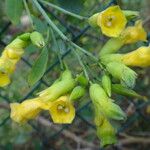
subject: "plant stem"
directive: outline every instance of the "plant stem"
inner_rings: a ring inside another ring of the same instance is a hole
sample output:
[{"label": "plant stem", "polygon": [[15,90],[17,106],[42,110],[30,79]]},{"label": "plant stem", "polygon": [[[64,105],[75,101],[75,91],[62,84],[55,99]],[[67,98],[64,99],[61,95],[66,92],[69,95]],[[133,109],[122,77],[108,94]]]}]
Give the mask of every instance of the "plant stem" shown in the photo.
[{"label": "plant stem", "polygon": [[70,40],[70,44],[74,47],[81,51],[92,58],[93,60],[97,62],[99,60],[89,52],[79,46],[71,41]]},{"label": "plant stem", "polygon": [[78,51],[77,53],[76,51],[73,47],[72,49],[76,56],[78,60],[80,65],[81,65],[84,72],[85,76],[86,77],[88,81],[90,81],[87,71],[83,63],[79,54],[78,55]]},{"label": "plant stem", "polygon": [[51,7],[56,9],[60,11],[60,12],[64,12],[63,13],[71,16],[81,20],[87,19],[87,17],[84,17],[76,14],[68,11],[62,8],[51,3],[44,0],[39,0],[40,2]]},{"label": "plant stem", "polygon": [[34,30],[34,28],[33,22],[29,8],[27,4],[26,0],[23,0],[24,6],[28,15],[30,22],[31,25]]},{"label": "plant stem", "polygon": [[50,28],[52,36],[52,37],[54,44],[55,45],[57,50],[56,51],[58,52],[56,52],[59,60],[61,69],[63,70],[63,64],[60,53],[60,48],[57,41],[56,42],[56,37],[52,29]]},{"label": "plant stem", "polygon": [[58,28],[48,16],[41,6],[40,5],[37,0],[32,0],[33,2],[39,10],[47,22],[52,28],[53,30],[57,32],[64,41],[68,41],[69,40]]},{"label": "plant stem", "polygon": [[32,0],[33,2],[39,10],[47,22],[52,28],[55,32],[56,31],[63,40],[71,45],[84,53],[89,56],[95,61],[97,62],[99,60],[89,52],[82,48],[76,44],[74,43],[63,34],[61,30],[58,29],[58,28],[49,17],[40,5],[37,0]]}]

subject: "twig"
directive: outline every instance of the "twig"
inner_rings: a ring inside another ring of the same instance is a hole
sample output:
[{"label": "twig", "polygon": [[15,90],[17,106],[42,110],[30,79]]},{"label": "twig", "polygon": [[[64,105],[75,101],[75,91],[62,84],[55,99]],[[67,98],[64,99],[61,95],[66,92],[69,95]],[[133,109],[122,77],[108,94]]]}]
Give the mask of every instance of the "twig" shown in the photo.
[{"label": "twig", "polygon": [[[96,149],[97,148],[99,147],[95,145],[94,144],[87,141],[86,141],[80,137],[77,136],[73,133],[65,129],[61,132],[65,137],[66,137],[73,140],[74,141],[79,144],[80,143],[82,145],[92,148]],[[37,120],[40,124],[46,127],[49,127],[55,130],[55,131],[59,131],[61,128],[60,127],[55,125],[49,121],[42,117],[38,117]]]}]

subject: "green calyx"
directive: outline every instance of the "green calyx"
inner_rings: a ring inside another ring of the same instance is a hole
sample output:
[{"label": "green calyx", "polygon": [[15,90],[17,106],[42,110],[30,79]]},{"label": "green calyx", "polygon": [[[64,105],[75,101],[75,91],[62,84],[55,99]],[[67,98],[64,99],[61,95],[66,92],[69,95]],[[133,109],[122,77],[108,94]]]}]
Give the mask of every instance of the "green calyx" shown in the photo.
[{"label": "green calyx", "polygon": [[102,85],[105,91],[110,98],[111,96],[111,81],[109,76],[105,74],[105,75],[102,76]]},{"label": "green calyx", "polygon": [[80,86],[76,86],[72,91],[69,98],[71,101],[74,101],[84,96],[85,92],[85,88],[84,88]]},{"label": "green calyx", "polygon": [[61,77],[58,81],[53,83],[49,88],[37,94],[39,95],[39,96],[43,98],[44,101],[53,101],[60,97],[61,96],[68,93],[69,92],[75,87],[76,83],[74,79],[73,79],[70,71],[69,70],[66,70],[66,72],[65,70],[61,76]]},{"label": "green calyx", "polygon": [[35,45],[40,48],[44,47],[45,46],[45,42],[43,37],[42,34],[36,31],[32,32],[30,35],[30,39],[33,45]]},{"label": "green calyx", "polygon": [[121,84],[127,87],[132,88],[134,87],[136,78],[137,78],[137,74],[131,69],[125,65],[121,63],[117,62],[111,62],[107,64],[106,67],[107,71],[116,79],[120,80]]},{"label": "green calyx", "polygon": [[103,56],[101,55],[111,54],[116,52],[124,45],[124,41],[123,38],[119,37],[115,38],[112,38],[107,41],[105,45],[104,45],[99,53],[99,57]]}]

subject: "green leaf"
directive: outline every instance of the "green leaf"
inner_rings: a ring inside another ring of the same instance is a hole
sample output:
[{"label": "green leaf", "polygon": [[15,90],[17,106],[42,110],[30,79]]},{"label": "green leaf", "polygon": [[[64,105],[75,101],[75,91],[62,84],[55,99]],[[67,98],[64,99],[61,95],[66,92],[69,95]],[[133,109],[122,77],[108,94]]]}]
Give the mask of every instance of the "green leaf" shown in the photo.
[{"label": "green leaf", "polygon": [[48,52],[46,48],[45,47],[42,51],[42,52],[39,57],[36,61],[32,68],[32,69],[29,73],[28,77],[28,81],[29,85],[34,85],[37,81],[41,79],[42,75],[43,76],[46,69],[48,58]]},{"label": "green leaf", "polygon": [[22,14],[23,8],[23,4],[22,0],[6,0],[6,13],[8,17],[11,21],[13,24],[18,24],[21,16]]}]

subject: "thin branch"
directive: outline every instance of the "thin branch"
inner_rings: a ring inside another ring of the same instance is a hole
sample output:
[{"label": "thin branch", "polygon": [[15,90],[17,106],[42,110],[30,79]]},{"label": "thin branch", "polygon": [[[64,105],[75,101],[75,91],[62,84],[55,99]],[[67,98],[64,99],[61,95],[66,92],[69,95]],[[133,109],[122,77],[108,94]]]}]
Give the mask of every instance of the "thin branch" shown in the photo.
[{"label": "thin branch", "polygon": [[[62,134],[67,138],[68,138],[74,141],[79,144],[79,143],[85,146],[93,148],[98,148],[99,146],[94,145],[94,144],[89,142],[85,140],[80,137],[77,136],[73,133],[65,129],[60,133]],[[42,117],[38,117],[37,120],[40,124],[46,127],[49,127],[56,131],[59,131],[61,128],[60,127],[55,125],[49,121]]]},{"label": "thin branch", "polygon": [[63,13],[71,16],[77,18],[81,20],[84,20],[88,18],[86,17],[84,17],[76,14],[68,11],[64,9],[49,2],[43,0],[39,0],[40,2],[51,7],[56,9],[57,10],[58,10]]}]

